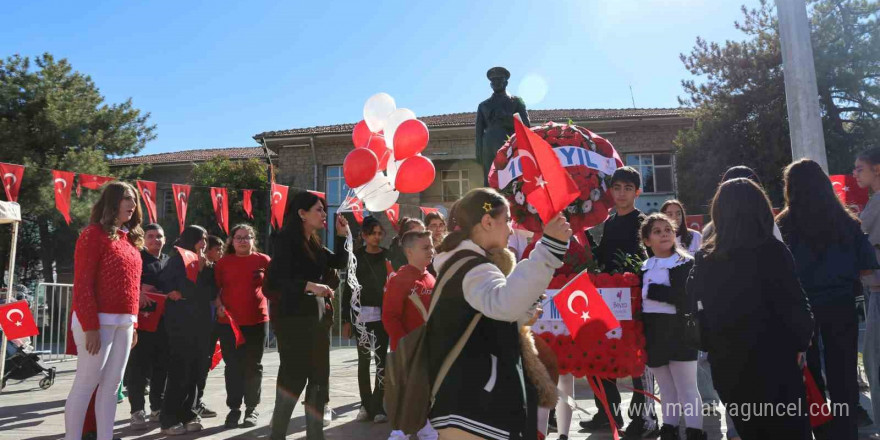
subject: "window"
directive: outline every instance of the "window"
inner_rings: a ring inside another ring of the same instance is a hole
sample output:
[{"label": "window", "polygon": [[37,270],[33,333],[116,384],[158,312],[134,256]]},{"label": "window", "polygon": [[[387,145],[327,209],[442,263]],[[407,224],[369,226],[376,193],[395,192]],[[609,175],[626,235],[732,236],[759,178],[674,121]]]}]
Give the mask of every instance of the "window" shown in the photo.
[{"label": "window", "polygon": [[672,154],[631,154],[626,156],[626,165],[631,166],[640,172],[642,180],[642,191],[645,193],[670,193],[674,192],[674,182],[672,166]]},{"label": "window", "polygon": [[349,187],[345,182],[342,170],[342,166],[328,166],[326,169],[326,185],[327,213],[328,217],[327,226],[324,239],[326,246],[333,250],[335,235],[335,216],[336,212],[348,193]]},{"label": "window", "polygon": [[172,190],[164,190],[163,193],[163,207],[160,219],[161,218],[176,218],[177,214],[176,213],[175,198]]},{"label": "window", "polygon": [[469,191],[469,183],[468,170],[445,170],[441,172],[441,182],[444,202],[452,202],[456,201]]}]

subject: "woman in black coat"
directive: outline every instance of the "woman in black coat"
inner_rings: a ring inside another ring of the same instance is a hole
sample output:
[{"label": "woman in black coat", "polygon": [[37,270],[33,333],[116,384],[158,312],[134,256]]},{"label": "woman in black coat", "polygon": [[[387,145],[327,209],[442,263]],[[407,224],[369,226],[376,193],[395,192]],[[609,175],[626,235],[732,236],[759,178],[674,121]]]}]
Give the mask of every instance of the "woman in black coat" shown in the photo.
[{"label": "woman in black coat", "polygon": [[188,278],[185,263],[180,253],[175,251],[159,276],[161,289],[167,294],[164,315],[165,328],[168,334],[169,352],[167,381],[160,419],[163,433],[167,435],[178,435],[202,430],[201,421],[194,409],[198,393],[198,383],[202,370],[207,367],[211,356],[210,341],[213,325],[211,303],[216,297],[215,276],[203,253],[207,243],[207,231],[200,226],[190,225],[185,228],[174,245],[192,253],[198,264],[198,275],[195,282]]},{"label": "woman in black coat", "polygon": [[807,298],[798,280],[792,255],[784,244],[773,238],[774,223],[769,201],[761,189],[753,182],[741,178],[725,182],[719,188],[712,203],[711,213],[716,232],[698,253],[687,286],[688,294],[696,297],[702,307],[700,319],[702,342],[711,364],[714,384],[743,440],[762,439],[811,439],[803,378],[800,363],[809,345],[813,327],[813,318]]},{"label": "woman in black coat", "polygon": [[284,226],[275,245],[275,251],[268,270],[264,289],[270,302],[270,321],[277,339],[280,362],[276,391],[276,401],[271,424],[271,439],[285,439],[292,412],[302,392],[306,388],[306,427],[308,440],[323,440],[323,409],[328,399],[329,373],[329,328],[332,322],[331,301],[334,293],[330,286],[332,269],[342,269],[347,266],[349,255],[346,251],[344,237],[348,236],[348,223],[340,214],[335,221],[337,238],[333,252],[322,246],[317,232],[323,229],[327,218],[325,200],[304,190],[293,197],[287,207]]}]

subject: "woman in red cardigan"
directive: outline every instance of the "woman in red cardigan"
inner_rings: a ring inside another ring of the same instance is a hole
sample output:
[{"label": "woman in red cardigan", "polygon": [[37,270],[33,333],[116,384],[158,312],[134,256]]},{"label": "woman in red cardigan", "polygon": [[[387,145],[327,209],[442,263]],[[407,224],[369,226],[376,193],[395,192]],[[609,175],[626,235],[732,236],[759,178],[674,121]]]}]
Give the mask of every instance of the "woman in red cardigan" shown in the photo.
[{"label": "woman in red cardigan", "polygon": [[140,226],[142,219],[137,193],[131,185],[121,182],[114,182],[107,185],[97,203],[93,206],[89,225],[82,232],[76,244],[74,259],[73,311],[71,318],[71,330],[79,354],[76,375],[65,406],[66,440],[80,440],[86,411],[93,392],[97,389],[95,404],[98,440],[112,440],[117,400],[116,393],[132,347],[137,343],[136,326],[140,288],[141,262],[139,249],[143,244],[143,232]]},{"label": "woman in red cardigan", "polygon": [[[258,423],[256,407],[260,402],[262,371],[261,363],[269,319],[267,301],[262,292],[263,279],[270,262],[270,257],[257,251],[255,229],[249,225],[241,224],[233,227],[226,245],[225,256],[218,261],[215,267],[216,282],[219,293],[217,300],[218,331],[224,361],[226,365],[224,374],[227,394],[227,405],[230,410],[225,422],[226,428],[234,428],[238,426],[241,415],[240,407],[243,400],[246,405],[242,427],[254,427]],[[229,320],[230,316],[239,327],[245,341],[241,346],[236,347],[234,334]]]}]

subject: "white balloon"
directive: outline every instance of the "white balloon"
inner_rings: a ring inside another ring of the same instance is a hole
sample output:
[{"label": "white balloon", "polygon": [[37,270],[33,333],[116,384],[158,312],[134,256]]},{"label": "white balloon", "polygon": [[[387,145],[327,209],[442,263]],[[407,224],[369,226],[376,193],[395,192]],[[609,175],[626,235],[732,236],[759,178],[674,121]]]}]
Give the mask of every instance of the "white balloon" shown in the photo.
[{"label": "white balloon", "polygon": [[354,188],[355,195],[360,199],[364,200],[366,196],[378,190],[384,184],[388,183],[387,178],[382,172],[377,172],[373,179],[372,179],[367,183],[361,186]]},{"label": "white balloon", "polygon": [[415,114],[410,109],[402,108],[398,108],[386,119],[384,127],[384,134],[387,147],[393,150],[393,142],[394,134],[399,126],[401,124],[405,121],[411,119],[416,119]]},{"label": "white balloon", "polygon": [[369,211],[374,212],[383,211],[391,207],[397,200],[399,196],[399,192],[394,190],[387,176],[380,172],[370,181],[364,185],[355,189],[357,196],[364,201],[365,208]]},{"label": "white balloon", "polygon": [[389,182],[393,184],[395,181],[398,170],[400,166],[403,161],[396,161],[393,155],[393,149],[392,151],[392,156],[389,160],[385,172]]},{"label": "white balloon", "polygon": [[384,128],[386,120],[396,109],[396,105],[394,100],[389,94],[382,92],[371,96],[366,102],[364,106],[363,113],[364,119],[370,131],[376,133]]}]

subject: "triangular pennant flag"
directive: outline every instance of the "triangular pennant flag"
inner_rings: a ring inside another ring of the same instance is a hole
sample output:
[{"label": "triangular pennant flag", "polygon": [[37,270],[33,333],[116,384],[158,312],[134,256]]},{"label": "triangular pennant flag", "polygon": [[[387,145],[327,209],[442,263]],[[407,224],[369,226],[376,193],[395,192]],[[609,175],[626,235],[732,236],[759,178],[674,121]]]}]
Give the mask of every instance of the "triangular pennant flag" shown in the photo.
[{"label": "triangular pennant flag", "polygon": [[84,188],[94,190],[98,190],[105,184],[114,180],[114,177],[86,174],[79,174],[78,177],[77,192],[77,196],[81,198],[81,189]]},{"label": "triangular pennant flag", "polygon": [[316,191],[308,190],[308,192],[317,196],[322,199],[326,202],[326,196],[324,192],[320,192]]},{"label": "triangular pennant flag", "polygon": [[52,170],[56,207],[63,216],[69,226],[71,221],[70,214],[71,195],[74,177],[74,172]]},{"label": "triangular pennant flag", "polygon": [[181,256],[186,269],[187,278],[194,283],[197,282],[199,271],[199,256],[193,252],[182,248],[178,246],[174,246]]},{"label": "triangular pennant flag", "polygon": [[385,210],[386,215],[391,223],[395,230],[400,229],[398,224],[400,216],[400,206],[397,202],[390,208]]},{"label": "triangular pennant flag", "polygon": [[186,215],[187,213],[188,201],[191,188],[189,185],[177,184],[172,184],[172,188],[179,225],[181,234],[184,231]]},{"label": "triangular pennant flag", "polygon": [[247,189],[242,190],[243,198],[242,205],[245,212],[249,219],[254,219],[253,215],[252,198],[253,190]]},{"label": "triangular pennant flag", "polygon": [[282,229],[289,189],[288,186],[272,183],[271,188],[271,222],[276,230]]},{"label": "triangular pennant flag", "polygon": [[7,201],[17,202],[18,195],[22,180],[25,167],[21,165],[2,163],[0,163],[0,176],[2,176],[2,181],[7,198]]},{"label": "triangular pennant flag", "polygon": [[229,230],[228,219],[228,193],[226,188],[221,188],[211,187],[211,195],[214,209],[218,224],[223,231],[228,235]]},{"label": "triangular pennant flag", "polygon": [[439,212],[439,208],[421,207],[420,205],[419,209],[421,210],[422,214],[426,216],[427,215],[431,213],[435,213]]},{"label": "triangular pennant flag", "polygon": [[157,185],[156,182],[149,181],[137,180],[136,183],[147,211],[150,223],[157,223],[156,200]]},{"label": "triangular pennant flag", "polygon": [[550,145],[541,137],[523,124],[517,113],[514,118],[518,155],[522,157],[521,164],[523,171],[522,178],[524,183],[523,190],[527,200],[537,211],[543,223],[546,224],[581,195],[577,185],[569,174],[562,166],[557,156]]}]

